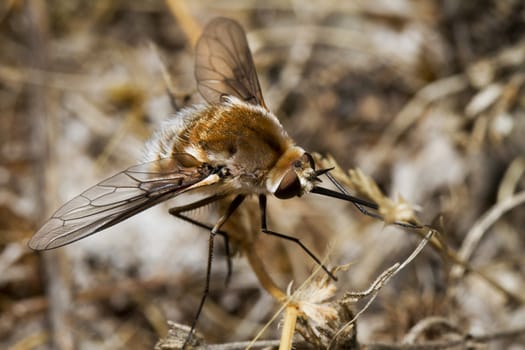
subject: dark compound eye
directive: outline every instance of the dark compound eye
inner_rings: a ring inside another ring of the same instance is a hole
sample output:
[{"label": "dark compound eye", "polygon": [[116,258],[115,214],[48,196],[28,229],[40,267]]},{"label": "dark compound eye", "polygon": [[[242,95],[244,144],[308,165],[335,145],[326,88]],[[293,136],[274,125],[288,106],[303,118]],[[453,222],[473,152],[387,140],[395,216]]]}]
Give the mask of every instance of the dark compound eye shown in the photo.
[{"label": "dark compound eye", "polygon": [[293,169],[289,169],[283,178],[277,189],[274,194],[277,198],[282,199],[288,199],[297,196],[301,193],[301,186],[299,178]]}]

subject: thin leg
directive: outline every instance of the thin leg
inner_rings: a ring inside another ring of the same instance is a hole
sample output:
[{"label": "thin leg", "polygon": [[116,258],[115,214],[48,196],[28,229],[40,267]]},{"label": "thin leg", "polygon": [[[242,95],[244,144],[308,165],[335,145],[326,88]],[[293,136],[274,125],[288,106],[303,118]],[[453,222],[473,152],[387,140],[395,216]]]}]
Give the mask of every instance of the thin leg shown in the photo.
[{"label": "thin leg", "polygon": [[237,195],[234,199],[230,204],[227,209],[225,213],[221,216],[217,222],[213,227],[210,232],[208,251],[208,257],[206,275],[205,282],[205,286],[200,303],[189,333],[182,348],[185,349],[187,344],[190,340],[201,312],[206,299],[208,295],[211,277],[211,271],[213,258],[214,238],[216,234],[220,231],[220,228],[233,213],[244,200],[245,196],[241,195]]},{"label": "thin leg", "polygon": [[[232,272],[232,264],[230,247],[229,242],[229,237],[226,231],[219,231],[216,233],[223,237],[225,246],[225,252],[227,259],[227,275],[225,281],[225,286],[228,286],[231,278]],[[176,216],[176,217],[188,222],[199,227],[206,229],[207,231],[211,231],[213,228],[212,226],[200,222],[182,214],[183,213],[173,213],[172,215]]]},{"label": "thin leg", "polygon": [[[169,209],[169,213],[174,216],[190,223],[199,227],[206,229],[207,231],[211,231],[213,227],[191,218],[183,214],[182,213],[196,209],[221,199],[226,196],[211,196],[190,204],[183,206],[171,208]],[[223,237],[225,245],[225,251],[227,259],[227,274],[225,282],[226,287],[228,285],[231,278],[232,268],[232,261],[231,257],[229,241],[229,237],[227,233],[223,231],[216,232]]]},{"label": "thin leg", "polygon": [[259,195],[259,202],[261,218],[261,231],[266,234],[272,235],[277,237],[291,241],[299,245],[335,282],[337,279],[327,267],[306,247],[298,238],[280,233],[273,231],[267,229],[266,214],[266,205],[267,203],[265,195]]}]

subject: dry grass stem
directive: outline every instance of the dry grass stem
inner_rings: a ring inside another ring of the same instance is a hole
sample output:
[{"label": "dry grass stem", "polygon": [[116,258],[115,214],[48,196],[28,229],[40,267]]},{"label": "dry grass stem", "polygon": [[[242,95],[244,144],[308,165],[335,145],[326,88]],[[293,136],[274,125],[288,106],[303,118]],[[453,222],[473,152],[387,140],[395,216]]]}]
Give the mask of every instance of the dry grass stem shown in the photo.
[{"label": "dry grass stem", "polygon": [[296,320],[297,322],[298,311],[294,304],[290,304],[285,308],[285,313],[280,342],[279,346],[279,350],[291,350],[293,345],[293,341],[295,330]]},{"label": "dry grass stem", "polygon": [[[321,195],[322,190],[284,201],[268,195],[267,228],[289,236],[317,257],[330,256],[329,266],[351,261],[353,269],[336,268],[338,283],[328,279],[298,244],[261,233],[261,218],[257,195],[247,197],[222,228],[230,240],[216,239],[209,294],[197,324],[194,347],[206,349],[278,348],[285,310],[297,312],[296,326],[287,326],[286,347],[298,349],[522,349],[524,340],[525,268],[522,260],[525,249],[523,205],[525,201],[525,34],[523,1],[406,1],[305,1],[177,0],[117,1],[0,0],[0,332],[0,349],[57,348],[123,348],[134,350],[151,348],[162,336],[165,349],[180,348],[188,333],[165,320],[191,325],[201,299],[208,251],[207,231],[226,209],[224,203],[208,205],[187,215],[204,225],[195,226],[174,218],[166,211],[194,198],[175,197],[95,235],[50,253],[35,253],[26,247],[28,240],[56,208],[102,180],[142,161],[145,141],[180,110],[203,102],[195,76],[195,43],[206,23],[214,17],[229,17],[241,23],[246,32],[265,103],[298,146],[315,154],[316,169],[336,167],[321,177],[319,188],[349,201],[352,195],[363,201],[361,206]],[[411,253],[419,240],[430,244],[413,261]],[[224,56],[211,54],[209,63],[221,67]],[[292,290],[285,291],[289,281],[305,281]],[[232,267],[228,287],[224,282]]]},{"label": "dry grass stem", "polygon": [[186,2],[182,0],[165,0],[171,13],[177,21],[187,37],[192,48],[194,47],[200,34],[202,30],[201,27],[194,18],[190,11]]},{"label": "dry grass stem", "polygon": [[[458,258],[462,261],[468,261],[485,233],[499,218],[507,212],[525,203],[525,191],[516,194],[511,197],[503,199],[497,203],[491,208],[474,224],[465,237],[465,239],[458,253]],[[460,266],[455,266],[451,273],[454,278],[459,278],[464,273],[464,269]],[[520,299],[525,300],[525,297]]]}]

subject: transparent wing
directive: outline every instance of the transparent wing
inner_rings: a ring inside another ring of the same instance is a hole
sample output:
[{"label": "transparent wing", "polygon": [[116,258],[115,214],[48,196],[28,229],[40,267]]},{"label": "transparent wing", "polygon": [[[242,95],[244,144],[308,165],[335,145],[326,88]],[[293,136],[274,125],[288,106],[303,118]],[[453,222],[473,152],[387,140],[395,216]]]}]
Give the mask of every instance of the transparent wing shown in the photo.
[{"label": "transparent wing", "polygon": [[210,103],[220,103],[223,95],[233,95],[247,102],[261,106],[267,109],[262,94],[256,71],[244,30],[236,21],[220,17],[211,21],[205,28],[196,46],[196,58],[195,73],[199,91],[204,98]]},{"label": "transparent wing", "polygon": [[35,234],[29,242],[29,247],[36,250],[42,250],[56,248],[73,242],[112,226],[154,205],[183,192],[191,186],[198,187],[198,183],[207,178],[211,171],[209,167],[197,165],[198,161],[189,155],[179,154],[172,157],[131,167],[109,178],[90,188],[62,206],[54,214]]}]

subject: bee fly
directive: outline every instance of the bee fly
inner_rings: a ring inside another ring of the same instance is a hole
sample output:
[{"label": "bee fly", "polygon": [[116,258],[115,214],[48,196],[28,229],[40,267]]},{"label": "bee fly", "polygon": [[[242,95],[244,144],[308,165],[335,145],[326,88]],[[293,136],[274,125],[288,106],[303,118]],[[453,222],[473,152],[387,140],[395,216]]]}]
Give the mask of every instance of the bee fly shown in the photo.
[{"label": "bee fly", "polygon": [[[269,230],[266,224],[266,198],[269,194],[283,200],[311,192],[352,202],[365,214],[375,216],[363,208],[377,209],[377,205],[348,195],[332,176],[327,176],[342,193],[319,186],[321,176],[331,169],[316,169],[313,157],[290,138],[275,115],[270,112],[263,99],[254,64],[243,29],[236,21],[217,17],[206,26],[196,46],[195,74],[199,92],[208,103],[180,110],[164,126],[147,146],[147,162],[131,167],[97,184],[66,203],[36,232],[29,242],[29,247],[36,250],[52,249],[69,244],[112,226],[152,206],[176,196],[197,195],[198,199],[186,205],[170,208],[170,213],[211,231],[206,286],[208,290],[214,235],[221,234],[227,242],[229,235],[220,229],[247,196],[258,196],[260,208],[262,232],[290,240],[297,244],[334,279],[330,271],[296,238]],[[212,227],[187,217],[183,213],[214,202],[220,202],[225,209]],[[206,295],[206,291],[201,301],[199,314]]]}]

